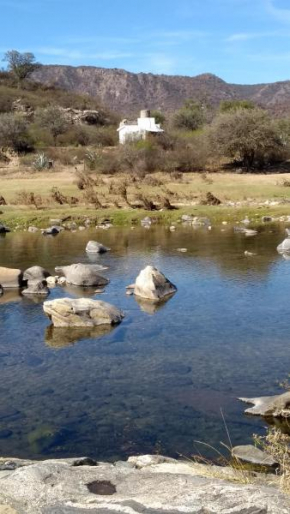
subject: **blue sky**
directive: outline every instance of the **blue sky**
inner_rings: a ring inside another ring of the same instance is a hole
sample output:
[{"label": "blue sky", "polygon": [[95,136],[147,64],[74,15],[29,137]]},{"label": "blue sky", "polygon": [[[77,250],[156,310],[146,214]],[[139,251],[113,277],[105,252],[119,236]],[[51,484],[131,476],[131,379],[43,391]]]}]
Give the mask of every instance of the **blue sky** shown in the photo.
[{"label": "blue sky", "polygon": [[290,0],[81,0],[0,0],[1,25],[0,42],[0,58],[9,49],[33,52],[40,62],[53,64],[90,65],[111,68],[122,68],[135,72],[146,72],[187,75],[195,75],[207,72],[213,73],[231,83],[259,83],[290,79]]}]

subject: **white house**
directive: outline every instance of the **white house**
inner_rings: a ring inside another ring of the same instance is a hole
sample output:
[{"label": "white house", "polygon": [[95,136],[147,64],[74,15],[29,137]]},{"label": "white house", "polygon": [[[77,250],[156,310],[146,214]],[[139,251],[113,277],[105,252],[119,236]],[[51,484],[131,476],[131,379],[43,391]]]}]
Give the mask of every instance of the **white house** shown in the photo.
[{"label": "white house", "polygon": [[142,139],[146,139],[146,136],[151,133],[155,134],[164,132],[160,125],[161,124],[156,124],[155,118],[151,117],[150,111],[146,110],[142,110],[138,119],[136,123],[132,123],[127,121],[126,119],[121,122],[119,127],[117,130],[119,133],[119,140],[120,144],[124,144],[128,142],[136,141]]}]

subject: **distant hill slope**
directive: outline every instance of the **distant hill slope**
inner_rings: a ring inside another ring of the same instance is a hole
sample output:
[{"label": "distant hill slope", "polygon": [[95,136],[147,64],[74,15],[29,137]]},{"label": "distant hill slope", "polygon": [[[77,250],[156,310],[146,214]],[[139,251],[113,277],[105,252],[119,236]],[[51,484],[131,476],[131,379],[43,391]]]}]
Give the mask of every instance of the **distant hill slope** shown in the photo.
[{"label": "distant hill slope", "polygon": [[239,85],[229,84],[213,74],[204,74],[193,77],[183,76],[155,75],[150,73],[133,73],[118,69],[109,69],[85,66],[77,67],[54,65],[48,65],[43,67],[33,75],[33,79],[49,85],[54,85],[75,92],[88,94],[97,98],[109,108],[125,115],[135,115],[140,109],[145,107],[170,112],[181,107],[185,99],[191,98],[206,101],[216,107],[222,100],[239,99],[248,99],[268,108],[276,114],[290,113],[290,81],[253,85]]}]

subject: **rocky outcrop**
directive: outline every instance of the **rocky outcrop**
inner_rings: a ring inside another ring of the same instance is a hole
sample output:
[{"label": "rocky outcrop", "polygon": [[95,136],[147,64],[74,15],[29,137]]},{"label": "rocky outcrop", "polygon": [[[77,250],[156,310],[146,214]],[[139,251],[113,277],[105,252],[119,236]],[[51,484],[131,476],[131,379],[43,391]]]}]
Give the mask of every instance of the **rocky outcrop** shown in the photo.
[{"label": "rocky outcrop", "polygon": [[[113,464],[97,462],[90,459],[67,459],[38,462],[17,461],[13,467],[13,460],[9,461],[6,470],[4,461],[1,473],[0,503],[7,505],[19,514],[95,514],[115,513],[143,514],[186,514],[285,514],[290,512],[290,498],[282,493],[274,486],[267,485],[267,478],[262,481],[249,477],[254,483],[245,485],[239,482],[239,473],[232,470],[172,460],[157,456],[152,459],[147,455],[143,466],[141,460],[145,456],[126,462],[117,462]],[[275,483],[274,476],[271,483]]]},{"label": "rocky outcrop", "polygon": [[110,283],[108,279],[99,275],[99,271],[106,269],[105,267],[97,265],[91,264],[85,264],[79,263],[68,266],[58,267],[55,268],[56,273],[64,275],[67,284],[86,287],[100,286],[104,286]]},{"label": "rocky outcrop", "polygon": [[102,244],[96,241],[89,241],[86,247],[86,252],[88,253],[97,254],[101,254],[106,253],[109,249]]},{"label": "rocky outcrop", "polygon": [[3,288],[20,288],[23,282],[23,275],[21,270],[19,269],[15,269],[3,267],[0,267],[0,283]]},{"label": "rocky outcrop", "polygon": [[152,266],[148,266],[143,270],[141,271],[137,278],[135,282],[134,289],[134,294],[139,297],[155,301],[158,301],[162,299],[167,296],[174,294],[177,290],[176,286],[169,281],[159,270]]},{"label": "rocky outcrop", "polygon": [[262,416],[267,417],[290,417],[290,392],[286,392],[286,393],[279,395],[265,397],[247,398],[238,398],[243,402],[254,405],[254,407],[248,408],[245,412],[249,414]]},{"label": "rocky outcrop", "polygon": [[50,318],[55,327],[92,327],[102,325],[115,325],[121,322],[124,317],[123,312],[111,305],[105,302],[83,298],[77,299],[64,298],[46,302],[45,302],[43,306],[45,314]]}]

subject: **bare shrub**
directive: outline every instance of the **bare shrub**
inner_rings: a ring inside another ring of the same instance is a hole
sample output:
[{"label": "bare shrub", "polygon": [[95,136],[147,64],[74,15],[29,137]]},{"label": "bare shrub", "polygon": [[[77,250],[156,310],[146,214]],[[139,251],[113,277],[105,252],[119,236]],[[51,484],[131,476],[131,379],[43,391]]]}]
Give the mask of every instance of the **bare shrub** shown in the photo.
[{"label": "bare shrub", "polygon": [[94,205],[96,209],[101,209],[105,207],[101,204],[101,203],[96,192],[90,187],[89,187],[85,189],[83,193],[83,199],[85,203],[93,204]]},{"label": "bare shrub", "polygon": [[37,195],[33,192],[28,192],[24,190],[22,190],[16,194],[16,203],[20,205],[30,206],[34,206],[37,210],[41,207],[43,202],[42,199],[41,195]]}]

